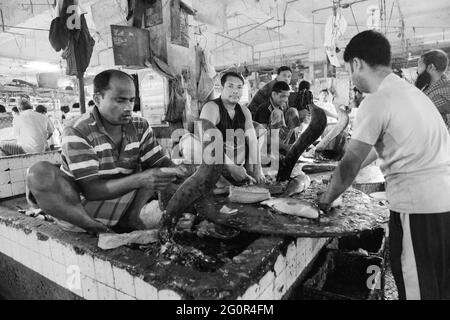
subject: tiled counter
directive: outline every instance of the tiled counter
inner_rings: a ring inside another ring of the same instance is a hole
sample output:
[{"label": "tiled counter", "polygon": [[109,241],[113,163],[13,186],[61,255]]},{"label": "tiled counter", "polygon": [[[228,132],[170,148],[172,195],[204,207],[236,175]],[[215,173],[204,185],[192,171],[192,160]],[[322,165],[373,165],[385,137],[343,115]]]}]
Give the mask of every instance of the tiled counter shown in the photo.
[{"label": "tiled counter", "polygon": [[26,170],[36,161],[48,161],[56,164],[60,162],[59,152],[0,158],[0,269],[0,295],[13,298],[82,299],[282,299],[329,239],[306,238],[292,239],[271,238],[255,236],[253,240],[234,257],[213,271],[205,271],[178,263],[168,261],[158,255],[159,247],[150,254],[137,248],[123,247],[105,252],[97,247],[97,238],[84,234],[65,232],[52,223],[18,213],[17,206],[24,208],[29,207],[24,199]]},{"label": "tiled counter", "polygon": [[[25,216],[14,211],[15,204],[24,205],[24,198],[6,200],[0,203],[0,253],[10,258],[51,282],[81,298],[88,299],[262,299],[280,299],[285,295],[319,251],[327,243],[327,239],[317,239],[303,238],[288,240],[277,238],[258,238],[237,256],[214,272],[205,272],[175,263],[168,263],[156,254],[149,255],[140,250],[126,247],[105,251],[97,248],[97,238],[84,234],[70,233],[60,230],[57,226],[45,221]],[[28,288],[32,291],[38,288]],[[58,299],[58,295],[52,298]]]}]

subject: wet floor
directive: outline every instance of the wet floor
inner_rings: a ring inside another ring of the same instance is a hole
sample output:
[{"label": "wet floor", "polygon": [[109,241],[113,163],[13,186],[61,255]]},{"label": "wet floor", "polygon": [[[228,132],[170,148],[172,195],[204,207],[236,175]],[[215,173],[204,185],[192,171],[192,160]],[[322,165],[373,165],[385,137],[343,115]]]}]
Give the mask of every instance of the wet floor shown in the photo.
[{"label": "wet floor", "polygon": [[385,281],[384,296],[384,300],[398,300],[398,293],[394,278],[393,277],[390,265],[389,252],[389,246],[387,242],[386,248],[387,252],[386,257],[386,264]]}]

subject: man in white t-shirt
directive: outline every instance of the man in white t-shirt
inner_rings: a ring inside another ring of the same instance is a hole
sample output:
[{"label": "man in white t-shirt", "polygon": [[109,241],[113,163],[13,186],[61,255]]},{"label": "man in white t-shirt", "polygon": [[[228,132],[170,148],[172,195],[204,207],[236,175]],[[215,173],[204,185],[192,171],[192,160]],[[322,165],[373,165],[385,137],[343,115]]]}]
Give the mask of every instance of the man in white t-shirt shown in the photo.
[{"label": "man in white t-shirt", "polygon": [[450,138],[441,116],[429,98],[418,89],[392,73],[390,66],[391,53],[389,41],[380,33],[371,30],[360,33],[353,38],[347,46],[344,55],[344,59],[351,72],[353,83],[364,93],[370,93],[362,102],[359,108],[352,137],[344,157],[337,167],[327,192],[321,195],[318,201],[322,210],[328,211],[332,202],[351,185],[361,167],[377,158],[381,160],[381,169],[386,179],[386,191],[391,213],[389,225],[390,256],[393,274],[397,284],[400,299],[450,299]]},{"label": "man in white t-shirt", "polygon": [[21,114],[13,120],[13,130],[17,140],[17,144],[27,153],[36,153],[45,152],[47,145],[47,140],[52,136],[54,129],[53,125],[48,121],[47,117],[33,110],[33,108],[28,101],[25,100],[21,102]]}]

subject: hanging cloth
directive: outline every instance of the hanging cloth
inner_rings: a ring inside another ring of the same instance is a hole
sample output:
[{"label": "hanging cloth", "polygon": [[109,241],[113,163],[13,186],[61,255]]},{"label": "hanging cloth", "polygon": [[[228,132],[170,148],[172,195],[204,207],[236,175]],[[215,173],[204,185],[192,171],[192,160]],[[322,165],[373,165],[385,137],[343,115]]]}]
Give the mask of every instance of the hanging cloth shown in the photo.
[{"label": "hanging cloth", "polygon": [[72,75],[78,76],[83,73],[84,73],[88,66],[89,65],[95,41],[91,36],[89,32],[84,14],[80,15],[80,30],[75,29],[70,31],[69,36],[69,43],[66,49],[63,54],[63,58],[67,60],[67,64],[66,75]]}]

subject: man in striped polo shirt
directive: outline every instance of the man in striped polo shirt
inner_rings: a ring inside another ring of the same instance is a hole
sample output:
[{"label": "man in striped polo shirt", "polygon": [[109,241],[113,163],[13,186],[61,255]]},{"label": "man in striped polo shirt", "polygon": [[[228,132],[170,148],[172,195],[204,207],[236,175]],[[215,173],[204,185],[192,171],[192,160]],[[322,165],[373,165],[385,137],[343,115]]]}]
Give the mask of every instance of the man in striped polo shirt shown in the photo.
[{"label": "man in striped polo shirt", "polygon": [[135,88],[133,80],[128,74],[117,70],[106,70],[97,75],[94,80],[94,100],[96,105],[90,113],[85,114],[75,122],[65,128],[62,138],[62,164],[60,169],[47,162],[40,162],[31,167],[27,176],[28,198],[35,203],[45,212],[55,217],[62,227],[68,227],[73,230],[81,228],[94,234],[107,231],[118,223],[126,228],[141,229],[145,228],[139,217],[140,211],[156,192],[165,189],[169,183],[182,174],[176,168],[166,168],[174,166],[171,160],[164,155],[154,136],[151,128],[145,119],[132,116],[135,97]]}]

